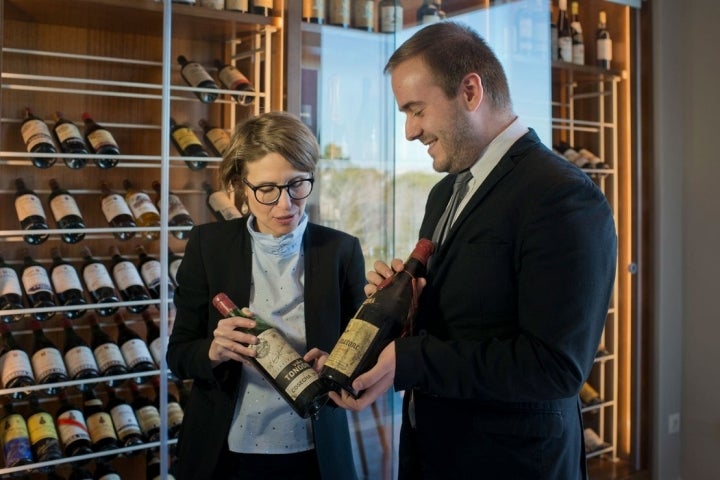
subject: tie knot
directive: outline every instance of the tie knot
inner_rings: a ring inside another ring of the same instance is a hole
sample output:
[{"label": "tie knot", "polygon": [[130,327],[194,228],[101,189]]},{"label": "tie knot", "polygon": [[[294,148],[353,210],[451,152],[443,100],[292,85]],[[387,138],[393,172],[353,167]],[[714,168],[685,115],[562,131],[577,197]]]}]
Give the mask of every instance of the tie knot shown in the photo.
[{"label": "tie knot", "polygon": [[463,185],[467,184],[472,177],[470,170],[466,170],[457,174],[454,184],[454,191],[460,189]]}]

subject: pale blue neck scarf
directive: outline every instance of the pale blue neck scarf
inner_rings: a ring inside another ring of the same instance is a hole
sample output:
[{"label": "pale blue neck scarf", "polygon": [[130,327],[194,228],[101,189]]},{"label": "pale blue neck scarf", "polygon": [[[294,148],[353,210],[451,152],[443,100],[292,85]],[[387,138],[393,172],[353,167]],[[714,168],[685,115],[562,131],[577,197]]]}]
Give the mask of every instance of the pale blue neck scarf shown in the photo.
[{"label": "pale blue neck scarf", "polygon": [[254,247],[265,254],[282,258],[286,258],[297,253],[301,246],[303,237],[308,221],[308,214],[304,213],[296,229],[286,234],[276,238],[272,235],[259,232],[254,228],[255,218],[251,213],[248,219],[247,228],[254,241]]}]

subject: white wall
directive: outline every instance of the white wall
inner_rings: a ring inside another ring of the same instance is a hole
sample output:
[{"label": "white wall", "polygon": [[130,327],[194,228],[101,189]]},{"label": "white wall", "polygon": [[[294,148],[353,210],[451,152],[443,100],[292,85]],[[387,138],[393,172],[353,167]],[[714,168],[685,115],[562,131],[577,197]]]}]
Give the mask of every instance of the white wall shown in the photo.
[{"label": "white wall", "polygon": [[[654,143],[655,205],[656,280],[654,384],[655,410],[653,414],[656,428],[653,440],[653,478],[699,480],[720,478],[720,280],[720,181],[720,157],[716,141],[720,124],[720,56],[716,39],[720,23],[720,3],[715,0],[651,0],[653,13],[654,108],[655,139]],[[681,433],[677,435],[668,434],[668,414],[681,412]]]}]

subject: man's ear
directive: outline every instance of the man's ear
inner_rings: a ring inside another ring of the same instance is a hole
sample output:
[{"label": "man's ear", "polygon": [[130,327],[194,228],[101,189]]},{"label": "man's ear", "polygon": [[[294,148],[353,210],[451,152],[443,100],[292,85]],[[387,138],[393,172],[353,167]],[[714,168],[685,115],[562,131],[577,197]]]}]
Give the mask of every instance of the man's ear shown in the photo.
[{"label": "man's ear", "polygon": [[461,93],[467,109],[474,112],[481,105],[484,95],[484,91],[481,78],[477,73],[468,73],[463,79],[461,83]]}]

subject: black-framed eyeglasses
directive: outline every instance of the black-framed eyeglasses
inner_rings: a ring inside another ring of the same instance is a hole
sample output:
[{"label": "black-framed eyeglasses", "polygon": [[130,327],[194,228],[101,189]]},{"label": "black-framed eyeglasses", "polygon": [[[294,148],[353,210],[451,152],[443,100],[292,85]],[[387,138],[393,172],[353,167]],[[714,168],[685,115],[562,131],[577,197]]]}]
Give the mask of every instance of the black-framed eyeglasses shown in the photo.
[{"label": "black-framed eyeglasses", "polygon": [[306,199],[312,191],[314,182],[314,176],[310,178],[295,180],[284,185],[270,184],[266,184],[255,186],[248,182],[246,178],[242,179],[243,183],[249,187],[254,193],[256,200],[260,203],[266,205],[271,205],[276,203],[279,199],[283,189],[286,189],[290,198],[296,200]]}]

